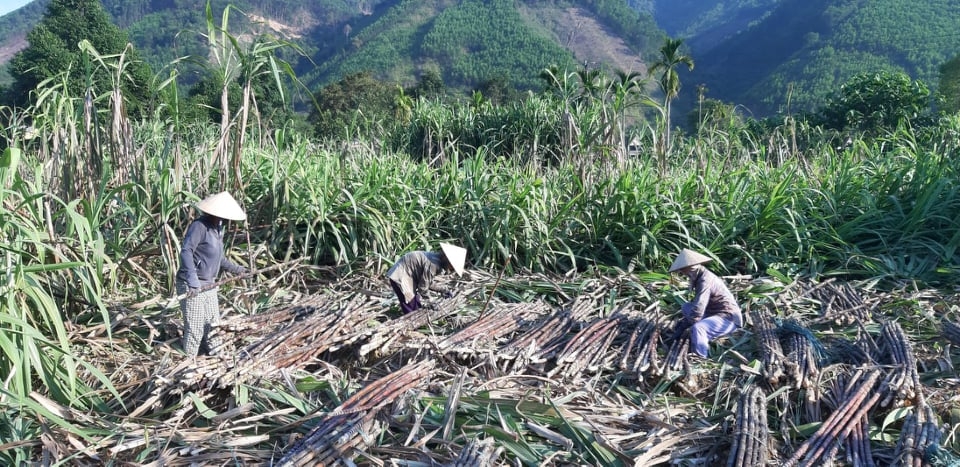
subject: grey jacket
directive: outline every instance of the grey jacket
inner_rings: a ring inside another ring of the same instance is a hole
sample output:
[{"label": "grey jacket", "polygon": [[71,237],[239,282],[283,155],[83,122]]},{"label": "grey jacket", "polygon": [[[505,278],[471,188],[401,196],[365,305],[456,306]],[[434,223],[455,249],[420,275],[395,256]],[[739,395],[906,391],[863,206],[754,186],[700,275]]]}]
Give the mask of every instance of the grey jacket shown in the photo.
[{"label": "grey jacket", "polygon": [[724,316],[738,327],[742,327],[743,321],[741,310],[732,292],[728,289],[723,280],[702,266],[698,275],[691,280],[691,287],[695,292],[695,297],[690,302],[683,304],[682,311],[684,316],[693,321],[698,321],[703,318],[718,315]]},{"label": "grey jacket", "polygon": [[224,249],[222,235],[222,220],[205,214],[192,222],[188,228],[180,252],[180,265],[176,277],[177,281],[185,283],[189,288],[198,288],[209,285],[215,282],[221,269],[234,274],[241,274],[246,269],[229,260],[224,254]]},{"label": "grey jacket", "polygon": [[435,276],[443,272],[444,260],[442,254],[424,251],[413,251],[403,255],[387,272],[387,278],[399,285],[404,295],[404,299],[407,303],[412,300],[420,289],[429,288]]}]

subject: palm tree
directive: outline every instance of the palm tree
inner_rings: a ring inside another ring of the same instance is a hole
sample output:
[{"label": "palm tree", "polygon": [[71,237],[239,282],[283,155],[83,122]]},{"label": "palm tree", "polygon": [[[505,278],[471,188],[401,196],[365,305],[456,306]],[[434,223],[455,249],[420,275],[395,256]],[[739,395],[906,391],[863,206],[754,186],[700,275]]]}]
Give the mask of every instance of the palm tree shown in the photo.
[{"label": "palm tree", "polygon": [[670,140],[670,103],[678,95],[680,88],[680,80],[676,69],[680,64],[687,65],[689,70],[693,70],[694,64],[692,57],[683,53],[680,49],[683,43],[683,39],[676,39],[666,38],[664,44],[660,49],[660,57],[649,69],[649,75],[655,75],[664,93],[664,104],[665,118],[661,151],[661,165],[665,164],[665,158]]}]

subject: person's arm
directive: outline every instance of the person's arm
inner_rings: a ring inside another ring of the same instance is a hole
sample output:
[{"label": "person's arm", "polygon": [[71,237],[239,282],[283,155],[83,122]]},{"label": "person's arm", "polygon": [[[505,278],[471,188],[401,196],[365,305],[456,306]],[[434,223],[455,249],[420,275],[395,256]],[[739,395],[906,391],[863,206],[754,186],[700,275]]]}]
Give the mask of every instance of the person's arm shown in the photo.
[{"label": "person's arm", "polygon": [[703,318],[709,299],[709,294],[702,280],[698,280],[695,285],[696,292],[694,298],[689,302],[685,303],[682,307],[683,315],[689,320],[696,322]]},{"label": "person's arm", "polygon": [[200,283],[197,273],[194,253],[196,248],[202,240],[205,228],[200,222],[194,221],[189,225],[182,244],[180,254],[181,267],[185,273],[186,279],[186,285],[191,289],[196,289],[200,287]]},{"label": "person's arm", "polygon": [[228,259],[225,252],[224,252],[221,258],[220,268],[230,273],[235,275],[239,275],[248,272],[246,268],[235,263]]}]

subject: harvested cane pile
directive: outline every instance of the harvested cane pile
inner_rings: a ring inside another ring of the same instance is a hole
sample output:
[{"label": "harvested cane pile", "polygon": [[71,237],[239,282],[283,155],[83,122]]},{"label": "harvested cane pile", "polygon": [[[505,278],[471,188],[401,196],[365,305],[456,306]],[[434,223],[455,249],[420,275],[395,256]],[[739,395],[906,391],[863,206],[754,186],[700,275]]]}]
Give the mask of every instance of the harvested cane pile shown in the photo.
[{"label": "harvested cane pile", "polygon": [[[935,343],[948,342],[949,320],[923,318],[909,327],[936,330],[926,341],[906,332],[898,319],[905,311],[882,293],[835,281],[782,284],[771,290],[768,283],[732,282],[731,287],[745,306],[746,327],[711,344],[710,359],[690,359],[688,337],[671,333],[679,312],[666,281],[642,281],[630,276],[576,280],[537,276],[511,276],[494,285],[493,275],[477,271],[453,284],[454,296],[428,298],[425,308],[401,316],[387,286],[365,278],[334,281],[320,291],[263,306],[257,313],[228,315],[216,331],[222,343],[215,356],[185,359],[170,345],[155,346],[153,359],[129,352],[138,372],[122,386],[123,408],[112,422],[99,421],[97,426],[123,435],[103,437],[86,449],[49,446],[44,453],[77,453],[76,464],[96,465],[107,452],[120,462],[162,465],[241,463],[248,465],[584,465],[733,465],[927,465],[953,455],[948,415],[956,402],[948,389],[960,386],[955,375],[924,376],[925,362],[953,358],[936,354]],[[178,313],[170,311],[145,319],[155,329],[176,328]],[[89,345],[90,355],[106,355],[108,349]],[[799,426],[817,427],[813,433],[798,431]]]}]

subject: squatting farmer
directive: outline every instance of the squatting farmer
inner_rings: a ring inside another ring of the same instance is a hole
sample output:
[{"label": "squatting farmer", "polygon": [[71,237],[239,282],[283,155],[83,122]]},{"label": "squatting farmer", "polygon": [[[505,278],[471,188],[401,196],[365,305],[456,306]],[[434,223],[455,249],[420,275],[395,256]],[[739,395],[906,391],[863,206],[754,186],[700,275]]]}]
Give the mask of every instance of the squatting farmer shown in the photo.
[{"label": "squatting farmer", "polygon": [[413,251],[405,254],[388,270],[386,275],[391,287],[399,300],[401,310],[405,315],[422,307],[420,290],[430,288],[435,277],[442,273],[455,271],[458,276],[463,274],[467,249],[446,243],[440,243],[441,252]]},{"label": "squatting farmer", "polygon": [[180,263],[175,282],[177,295],[182,297],[180,306],[184,321],[183,338],[183,351],[192,358],[200,352],[213,356],[220,344],[219,339],[211,338],[211,328],[220,323],[220,312],[218,300],[218,287],[209,287],[215,283],[221,269],[237,275],[247,272],[245,268],[230,261],[224,254],[223,231],[226,221],[243,221],[247,216],[236,200],[226,191],[204,198],[195,206],[202,214],[188,226],[180,251]]},{"label": "squatting farmer", "polygon": [[740,308],[733,294],[728,288],[723,280],[705,268],[703,264],[712,260],[708,257],[688,249],[683,249],[672,264],[669,271],[686,275],[690,282],[688,287],[695,293],[692,300],[683,304],[681,308],[683,316],[677,323],[674,329],[673,339],[679,338],[685,331],[689,330],[691,350],[704,359],[708,356],[709,342],[732,332],[744,324]]}]

